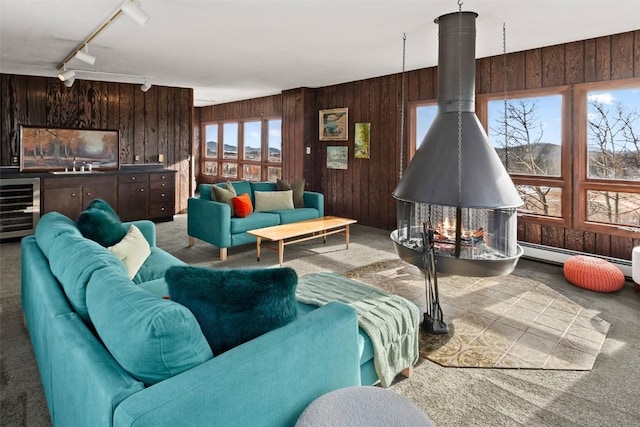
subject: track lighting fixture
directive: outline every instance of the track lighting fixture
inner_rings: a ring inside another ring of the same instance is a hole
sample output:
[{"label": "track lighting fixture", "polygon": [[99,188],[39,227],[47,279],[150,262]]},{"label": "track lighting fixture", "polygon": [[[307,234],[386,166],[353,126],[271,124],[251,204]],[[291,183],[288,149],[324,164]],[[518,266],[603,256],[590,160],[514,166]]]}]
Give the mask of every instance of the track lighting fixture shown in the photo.
[{"label": "track lighting fixture", "polygon": [[75,72],[72,70],[67,70],[63,69],[63,70],[59,72],[58,77],[63,82],[69,79],[71,79],[75,77]]},{"label": "track lighting fixture", "polygon": [[64,82],[65,87],[70,87],[74,84],[75,80],[75,77],[71,77],[71,78],[64,80],[63,84]]},{"label": "track lighting fixture", "polygon": [[75,54],[75,58],[81,61],[91,65],[94,65],[96,58],[95,56],[89,54],[88,51],[88,46],[85,45],[84,50],[78,50]]},{"label": "track lighting fixture", "polygon": [[140,8],[139,5],[134,2],[134,0],[125,0],[121,6],[121,10],[132,19],[141,26],[145,25],[149,18],[149,15]]},{"label": "track lighting fixture", "polygon": [[146,81],[146,78],[144,84],[142,84],[140,88],[143,92],[147,92],[151,87],[152,85]]}]

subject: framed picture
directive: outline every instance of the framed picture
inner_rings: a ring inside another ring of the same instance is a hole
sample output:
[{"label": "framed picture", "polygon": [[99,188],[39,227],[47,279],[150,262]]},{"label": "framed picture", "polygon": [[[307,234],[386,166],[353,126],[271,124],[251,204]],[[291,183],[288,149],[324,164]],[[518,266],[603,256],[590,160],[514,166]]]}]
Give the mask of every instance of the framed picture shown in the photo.
[{"label": "framed picture", "polygon": [[326,140],[348,140],[348,108],[335,108],[337,109],[319,110],[319,138],[321,141]]},{"label": "framed picture", "polygon": [[371,123],[355,123],[354,142],[354,158],[370,159],[370,131]]},{"label": "framed picture", "polygon": [[20,171],[63,171],[67,168],[70,172],[75,164],[78,171],[81,166],[91,164],[93,170],[117,170],[119,166],[119,130],[90,130],[21,126],[20,133],[20,151],[21,155],[20,166]]},{"label": "framed picture", "polygon": [[348,147],[344,146],[327,146],[327,169],[340,169],[344,170],[348,169]]}]

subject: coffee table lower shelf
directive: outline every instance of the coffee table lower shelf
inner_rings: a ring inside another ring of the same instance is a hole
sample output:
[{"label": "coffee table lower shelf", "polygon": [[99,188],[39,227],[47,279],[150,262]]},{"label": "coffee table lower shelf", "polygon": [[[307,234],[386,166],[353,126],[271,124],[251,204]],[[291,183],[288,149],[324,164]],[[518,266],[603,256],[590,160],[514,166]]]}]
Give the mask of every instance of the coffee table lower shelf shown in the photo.
[{"label": "coffee table lower shelf", "polygon": [[247,233],[255,236],[257,240],[257,261],[260,261],[262,240],[266,240],[273,241],[278,243],[278,247],[274,248],[269,246],[265,246],[266,248],[278,251],[278,256],[279,266],[283,265],[284,247],[288,245],[322,237],[325,242],[328,235],[343,233],[345,237],[346,248],[348,249],[349,241],[349,226],[358,221],[351,219],[332,216],[326,216],[326,217],[258,229],[248,231]]}]

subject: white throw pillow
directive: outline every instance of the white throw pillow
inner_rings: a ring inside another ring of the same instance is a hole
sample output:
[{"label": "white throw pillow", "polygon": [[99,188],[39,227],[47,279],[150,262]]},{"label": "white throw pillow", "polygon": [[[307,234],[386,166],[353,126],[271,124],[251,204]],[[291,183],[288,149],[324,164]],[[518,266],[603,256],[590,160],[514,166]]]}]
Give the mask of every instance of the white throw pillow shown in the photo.
[{"label": "white throw pillow", "polygon": [[135,276],[140,268],[151,253],[150,247],[147,241],[139,229],[135,225],[131,225],[125,237],[118,243],[107,248],[114,254],[124,263],[130,280]]},{"label": "white throw pillow", "polygon": [[255,205],[255,212],[259,212],[294,209],[293,197],[293,193],[292,189],[287,191],[267,191],[263,192],[259,191],[254,191]]}]

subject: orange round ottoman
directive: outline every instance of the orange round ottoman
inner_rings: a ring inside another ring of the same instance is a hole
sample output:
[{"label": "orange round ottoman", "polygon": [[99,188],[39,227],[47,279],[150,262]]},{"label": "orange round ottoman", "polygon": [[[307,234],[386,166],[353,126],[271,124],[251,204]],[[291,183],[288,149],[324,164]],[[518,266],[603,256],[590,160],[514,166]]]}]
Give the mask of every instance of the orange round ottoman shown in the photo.
[{"label": "orange round ottoman", "polygon": [[569,259],[564,263],[563,271],[566,279],[571,283],[579,287],[593,291],[600,292],[614,292],[619,290],[624,286],[625,278],[621,270],[608,261],[595,257],[580,255],[569,257]]}]

